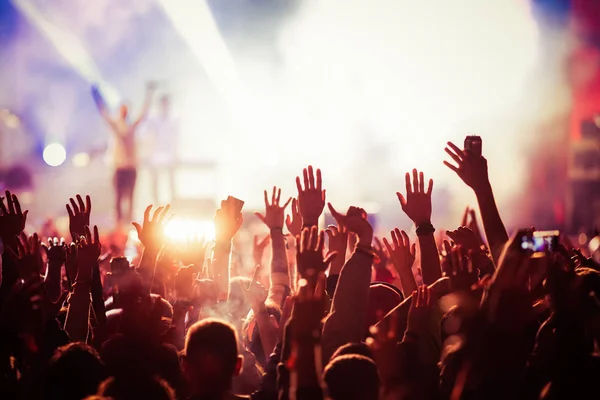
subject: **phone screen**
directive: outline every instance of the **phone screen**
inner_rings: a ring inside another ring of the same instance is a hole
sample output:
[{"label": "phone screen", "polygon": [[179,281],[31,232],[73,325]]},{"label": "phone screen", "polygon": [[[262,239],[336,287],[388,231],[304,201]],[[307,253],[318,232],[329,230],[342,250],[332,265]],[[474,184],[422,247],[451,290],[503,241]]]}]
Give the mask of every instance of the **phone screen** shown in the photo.
[{"label": "phone screen", "polygon": [[469,151],[473,153],[473,154],[477,156],[481,156],[482,154],[482,141],[481,137],[472,135],[465,137],[464,145],[464,149]]},{"label": "phone screen", "polygon": [[557,250],[559,242],[559,231],[537,231],[530,235],[523,235],[521,238],[521,249],[532,253],[535,255],[539,256],[553,252]]}]

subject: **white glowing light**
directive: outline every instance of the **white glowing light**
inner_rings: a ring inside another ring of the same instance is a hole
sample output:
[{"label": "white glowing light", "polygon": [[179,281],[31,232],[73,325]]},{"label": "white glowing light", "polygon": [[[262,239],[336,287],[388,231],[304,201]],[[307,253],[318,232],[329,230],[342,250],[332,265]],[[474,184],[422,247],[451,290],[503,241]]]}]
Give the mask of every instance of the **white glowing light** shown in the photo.
[{"label": "white glowing light", "polygon": [[83,153],[78,153],[73,156],[72,158],[72,162],[75,167],[82,168],[87,166],[90,162],[90,157],[87,153],[81,152]]},{"label": "white glowing light", "polygon": [[175,218],[170,220],[165,227],[165,234],[167,238],[174,242],[185,242],[189,240],[194,240],[203,239],[208,241],[213,240],[215,235],[213,221],[207,220],[185,219]]},{"label": "white glowing light", "polygon": [[66,151],[63,145],[57,143],[53,143],[46,146],[43,152],[43,159],[47,165],[54,167],[59,166],[65,161],[66,157]]}]

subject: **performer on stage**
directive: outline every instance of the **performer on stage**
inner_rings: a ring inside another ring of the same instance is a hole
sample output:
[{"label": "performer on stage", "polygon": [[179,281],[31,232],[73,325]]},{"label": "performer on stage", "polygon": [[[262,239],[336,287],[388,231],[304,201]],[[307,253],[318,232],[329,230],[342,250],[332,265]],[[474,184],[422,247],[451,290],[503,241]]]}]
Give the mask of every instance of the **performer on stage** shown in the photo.
[{"label": "performer on stage", "polygon": [[[101,116],[105,119],[110,126],[113,138],[111,152],[114,169],[114,180],[117,222],[129,222],[133,220],[133,215],[134,192],[137,175],[137,159],[136,130],[145,117],[150,107],[155,86],[153,83],[148,83],[144,105],[140,115],[131,123],[128,118],[129,112],[127,104],[120,105],[118,117],[114,118],[109,114],[105,103],[97,87],[92,87],[92,94]],[[127,208],[124,214],[123,203],[127,201]]]},{"label": "performer on stage", "polygon": [[177,162],[177,147],[179,136],[179,121],[171,114],[171,103],[168,95],[163,95],[160,100],[160,109],[157,115],[149,117],[144,130],[147,136],[149,146],[148,151],[148,163],[150,174],[153,194],[156,204],[162,204],[161,200],[159,196],[159,178],[164,171],[167,175],[169,188],[168,201],[172,201],[176,194],[175,187],[175,169]]}]

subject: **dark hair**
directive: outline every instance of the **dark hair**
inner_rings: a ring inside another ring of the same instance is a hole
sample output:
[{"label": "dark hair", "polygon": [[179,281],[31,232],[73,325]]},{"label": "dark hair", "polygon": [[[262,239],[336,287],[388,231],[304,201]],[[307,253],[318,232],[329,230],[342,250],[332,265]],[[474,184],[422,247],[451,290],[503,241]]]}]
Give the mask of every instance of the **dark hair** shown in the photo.
[{"label": "dark hair", "polygon": [[78,400],[92,394],[96,393],[98,386],[106,376],[105,375],[104,367],[101,362],[98,353],[91,347],[83,343],[71,343],[57,349],[47,368],[44,394],[44,398],[53,399]]},{"label": "dark hair", "polygon": [[229,389],[232,379],[235,374],[238,361],[238,341],[236,332],[233,326],[225,321],[213,318],[208,318],[194,324],[188,331],[185,344],[184,353],[187,366],[197,378],[203,381],[198,384],[210,385],[216,392]]},{"label": "dark hair", "polygon": [[143,376],[135,376],[137,377],[117,378],[112,377],[102,382],[98,391],[99,395],[115,400],[143,399],[146,400],[176,400],[175,392],[166,381],[157,377]]},{"label": "dark hair", "polygon": [[352,343],[348,343],[338,348],[335,352],[331,357],[331,359],[337,358],[337,357],[345,355],[360,355],[368,358],[372,360],[374,359],[371,349],[364,343],[360,342],[356,342]]},{"label": "dark hair", "polygon": [[377,367],[373,360],[361,355],[343,355],[332,359],[325,369],[324,374],[324,379],[327,385],[330,397],[334,400],[369,400],[379,398],[380,379]]}]

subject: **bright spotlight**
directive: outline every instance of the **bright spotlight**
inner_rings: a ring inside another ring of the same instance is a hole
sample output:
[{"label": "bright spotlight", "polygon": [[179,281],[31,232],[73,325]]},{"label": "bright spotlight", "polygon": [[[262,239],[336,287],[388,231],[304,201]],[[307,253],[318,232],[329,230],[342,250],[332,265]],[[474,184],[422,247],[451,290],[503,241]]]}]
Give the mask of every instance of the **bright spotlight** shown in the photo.
[{"label": "bright spotlight", "polygon": [[43,158],[46,163],[50,166],[54,167],[59,166],[65,161],[66,157],[66,152],[65,147],[58,143],[53,143],[46,146],[43,152]]},{"label": "bright spotlight", "polygon": [[72,162],[75,167],[82,168],[87,166],[90,162],[90,157],[87,153],[81,152],[83,153],[78,153],[73,156],[72,158]]},{"label": "bright spotlight", "polygon": [[189,240],[202,239],[209,241],[214,239],[214,225],[212,221],[208,220],[182,219],[175,218],[168,222],[165,228],[165,234],[167,238],[174,242],[185,242]]}]

